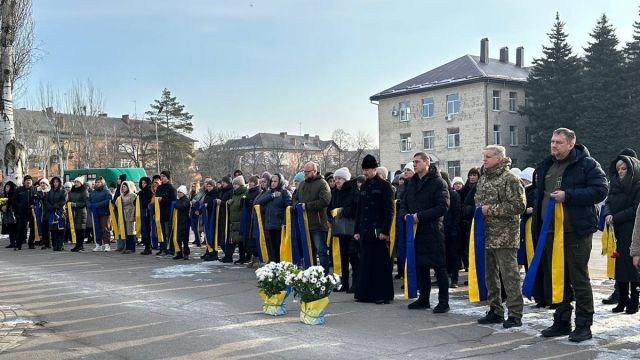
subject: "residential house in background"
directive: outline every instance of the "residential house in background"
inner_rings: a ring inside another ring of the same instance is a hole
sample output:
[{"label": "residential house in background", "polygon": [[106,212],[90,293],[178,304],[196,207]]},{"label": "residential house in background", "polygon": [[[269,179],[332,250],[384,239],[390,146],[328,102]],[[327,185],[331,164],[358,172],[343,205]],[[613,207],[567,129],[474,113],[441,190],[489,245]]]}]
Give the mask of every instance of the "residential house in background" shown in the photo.
[{"label": "residential house in background", "polygon": [[428,153],[441,170],[447,171],[451,177],[460,176],[466,179],[466,173],[472,167],[482,165],[482,150],[486,145],[495,144],[505,146],[508,157],[512,158],[514,167],[525,167],[523,146],[529,141],[528,130],[529,119],[517,111],[527,101],[525,87],[529,71],[524,65],[524,50],[521,46],[516,49],[515,63],[509,62],[509,51],[507,47],[500,48],[500,59],[489,58],[489,39],[483,38],[480,45],[480,56],[465,55],[418,76],[371,96],[370,100],[377,103],[380,146],[380,162],[392,172],[410,162],[414,153],[421,151]]}]

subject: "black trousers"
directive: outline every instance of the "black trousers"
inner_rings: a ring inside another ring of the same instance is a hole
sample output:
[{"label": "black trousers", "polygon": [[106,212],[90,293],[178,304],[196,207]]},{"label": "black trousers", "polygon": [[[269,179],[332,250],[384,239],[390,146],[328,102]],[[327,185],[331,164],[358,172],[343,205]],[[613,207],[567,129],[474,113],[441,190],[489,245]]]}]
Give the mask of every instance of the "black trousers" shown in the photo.
[{"label": "black trousers", "polygon": [[280,262],[280,254],[281,234],[281,230],[279,229],[277,230],[268,230],[268,253],[270,261],[276,262]]},{"label": "black trousers", "polygon": [[40,222],[41,234],[42,234],[41,239],[41,244],[42,246],[47,248],[51,248],[50,236],[49,231],[49,226],[48,221],[45,220]]},{"label": "black trousers", "polygon": [[[21,215],[17,216],[16,241],[15,247],[21,248],[27,238],[27,230],[29,223],[33,222],[29,220],[33,217],[30,214],[26,215]],[[33,243],[32,241],[29,243],[30,247]]]},{"label": "black trousers", "polygon": [[63,246],[64,236],[64,229],[60,230],[56,229],[50,231],[51,240],[53,248],[53,250],[58,251],[62,250]]},{"label": "black trousers", "polygon": [[85,229],[75,229],[76,239],[76,243],[74,247],[74,248],[79,249],[83,249],[84,240],[85,234]]},{"label": "black trousers", "polygon": [[420,292],[419,296],[419,300],[429,303],[431,288],[430,269],[433,268],[435,272],[439,290],[438,301],[443,304],[448,304],[449,296],[449,283],[448,276],[445,265],[439,267],[425,266],[416,266],[416,273]]},{"label": "black trousers", "polygon": [[[351,236],[340,236],[339,239],[341,260],[342,274],[341,280],[343,288],[347,290],[349,289],[349,284],[357,284],[358,273],[359,269],[359,242],[353,240]],[[353,282],[348,281],[350,276],[349,265],[351,265]]]}]

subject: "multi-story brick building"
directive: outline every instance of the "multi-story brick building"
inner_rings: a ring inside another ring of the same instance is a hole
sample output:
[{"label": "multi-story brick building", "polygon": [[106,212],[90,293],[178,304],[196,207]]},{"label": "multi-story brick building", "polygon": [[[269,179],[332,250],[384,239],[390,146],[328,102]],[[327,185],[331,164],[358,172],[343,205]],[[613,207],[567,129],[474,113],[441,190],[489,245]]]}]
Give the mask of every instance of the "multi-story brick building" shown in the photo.
[{"label": "multi-story brick building", "polygon": [[380,152],[380,162],[392,171],[401,167],[412,159],[412,155],[418,151],[426,151],[441,169],[449,172],[451,176],[465,176],[470,167],[481,166],[483,148],[491,143],[506,146],[508,156],[512,158],[515,167],[524,167],[525,152],[522,148],[529,141],[528,130],[528,118],[517,111],[526,101],[525,85],[529,72],[523,65],[524,49],[517,47],[515,63],[509,62],[509,52],[507,47],[500,48],[500,59],[489,58],[489,42],[486,38],[481,40],[481,56],[465,55],[425,73],[371,96],[370,100],[378,105]]}]

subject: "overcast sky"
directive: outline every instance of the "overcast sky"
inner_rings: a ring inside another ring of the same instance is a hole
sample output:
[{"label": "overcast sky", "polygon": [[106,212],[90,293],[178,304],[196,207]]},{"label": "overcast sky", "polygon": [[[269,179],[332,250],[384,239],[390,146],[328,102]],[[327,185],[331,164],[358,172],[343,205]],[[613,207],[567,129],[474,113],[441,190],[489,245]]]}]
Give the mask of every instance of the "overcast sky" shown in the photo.
[{"label": "overcast sky", "polygon": [[46,55],[35,66],[28,83],[28,91],[18,102],[18,106],[34,104],[39,84],[49,84],[62,93],[76,80],[91,79],[106,99],[106,111],[111,116],[143,114],[166,86],[194,116],[196,139],[208,129],[230,131],[238,135],[249,135],[260,132],[308,133],[328,138],[334,129],[342,128],[351,133],[366,131],[378,140],[377,108],[368,101],[369,96],[465,54],[479,54],[480,38],[490,38],[490,57],[497,57],[499,48],[508,45],[515,60],[515,47],[525,46],[525,64],[529,66],[533,57],[539,57],[557,10],[566,26],[573,49],[581,53],[598,18],[604,11],[612,22],[622,43],[632,39],[632,23],[638,19],[638,2],[628,0],[606,1],[505,0],[479,1],[287,0],[191,0],[177,1],[155,0],[114,0],[108,1],[62,0],[49,1],[33,0],[37,36]]}]

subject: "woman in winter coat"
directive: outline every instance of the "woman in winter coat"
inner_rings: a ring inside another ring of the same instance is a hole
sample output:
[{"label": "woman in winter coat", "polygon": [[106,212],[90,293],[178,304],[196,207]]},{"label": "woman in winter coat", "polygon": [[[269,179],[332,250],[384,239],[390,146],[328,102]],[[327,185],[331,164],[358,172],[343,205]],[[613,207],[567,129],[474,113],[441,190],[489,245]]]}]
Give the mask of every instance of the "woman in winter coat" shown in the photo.
[{"label": "woman in winter coat", "polygon": [[189,197],[190,202],[191,206],[190,213],[190,225],[193,221],[192,229],[195,238],[194,242],[197,247],[201,247],[201,242],[202,234],[204,231],[204,223],[203,218],[199,212],[203,203],[203,199],[206,191],[203,186],[202,189],[197,181],[192,184],[191,191]]},{"label": "woman in winter coat", "polygon": [[276,262],[280,262],[280,244],[282,227],[285,217],[285,211],[287,206],[291,205],[291,196],[289,192],[283,188],[283,176],[279,173],[275,173],[271,178],[271,183],[270,188],[265,194],[260,196],[256,201],[264,210],[263,222],[267,240],[269,259]]},{"label": "woman in winter coat", "polygon": [[[332,191],[331,201],[328,209],[330,213],[335,209],[339,209],[337,216],[355,224],[355,219],[358,197],[357,184],[355,179],[351,179],[351,175],[347,167],[336,170],[333,174],[336,186]],[[337,291],[345,291],[348,293],[353,293],[355,289],[348,284],[357,284],[359,264],[359,242],[353,239],[353,234],[344,234],[339,236],[342,274],[341,284],[343,285]],[[349,264],[351,264],[353,281],[349,282]]]},{"label": "woman in winter coat", "polygon": [[71,207],[74,224],[75,235],[76,239],[76,245],[70,250],[73,252],[85,251],[83,246],[85,235],[85,230],[87,226],[87,214],[86,201],[88,197],[88,193],[84,184],[84,178],[80,177],[74,179],[72,188],[68,194],[68,201]]},{"label": "woman in winter coat", "polygon": [[441,172],[441,176],[447,184],[450,200],[450,206],[444,218],[445,251],[446,255],[446,264],[447,272],[450,278],[450,288],[458,288],[458,282],[461,256],[458,249],[462,248],[460,233],[461,223],[461,204],[458,192],[452,188],[447,172]]},{"label": "woman in winter coat", "polygon": [[633,265],[630,251],[636,211],[640,202],[640,161],[633,157],[620,155],[612,163],[610,170],[610,190],[604,207],[605,223],[613,225],[616,241],[616,250],[619,255],[615,260],[615,278],[618,284],[619,298],[617,306],[611,310],[616,313],[626,310],[627,315],[638,312],[639,302],[639,296],[637,288],[640,284],[640,281],[637,270]]},{"label": "woman in winter coat", "polygon": [[[213,179],[209,179],[205,181],[205,193],[202,202],[205,207],[206,214],[211,224],[211,216],[213,216],[213,212],[217,204],[216,198],[218,198],[219,192]],[[201,258],[205,261],[214,261],[218,260],[218,249],[214,249],[212,248],[214,241],[213,239],[207,239],[205,236],[205,241],[207,241],[207,251]],[[196,213],[203,216],[203,220],[205,214],[200,214],[200,210]],[[212,233],[210,236],[214,236]]]},{"label": "woman in winter coat", "polygon": [[253,236],[253,222],[251,216],[253,213],[253,207],[255,199],[259,195],[261,190],[258,185],[259,181],[257,176],[251,176],[248,180],[248,189],[246,193],[246,198],[245,200],[246,204],[247,216],[249,220],[248,228],[248,235],[245,244],[246,258],[248,262],[247,267],[251,269],[256,262],[258,254],[255,240]]},{"label": "woman in winter coat", "polygon": [[45,215],[45,199],[47,195],[51,188],[49,180],[45,178],[43,178],[38,181],[38,186],[36,190],[35,202],[34,206],[39,206],[40,210],[40,219],[38,219],[40,227],[41,234],[40,245],[42,245],[41,250],[51,249],[51,243],[49,233],[49,228],[48,221]]},{"label": "woman in winter coat", "polygon": [[467,175],[467,181],[460,193],[460,197],[462,205],[461,208],[461,229],[460,233],[462,237],[460,252],[461,258],[465,271],[468,271],[469,265],[469,237],[474,213],[476,207],[474,197],[475,197],[476,187],[478,181],[480,177],[480,169],[475,167],[470,169]]},{"label": "woman in winter coat", "polygon": [[239,258],[235,263],[243,263],[247,261],[245,254],[245,244],[246,238],[245,234],[240,234],[240,223],[241,223],[244,200],[247,190],[243,176],[238,176],[232,180],[233,192],[232,199],[227,202],[229,208],[230,222],[231,241],[225,250],[225,257],[228,258],[232,256],[235,250],[236,244],[239,249]]},{"label": "woman in winter coat", "polygon": [[18,246],[16,238],[17,234],[17,220],[14,213],[13,208],[12,199],[16,189],[16,185],[12,181],[8,181],[4,186],[3,197],[7,199],[7,202],[3,204],[0,210],[2,213],[2,229],[1,233],[4,235],[9,235],[10,244],[5,248],[14,248],[14,250],[21,250],[21,247]]},{"label": "woman in winter coat", "polygon": [[51,181],[51,190],[46,195],[44,201],[44,216],[49,226],[50,237],[51,239],[54,251],[63,251],[63,247],[64,225],[64,218],[63,213],[66,202],[66,193],[62,187],[61,179],[55,176]]},{"label": "woman in winter coat", "polygon": [[[126,238],[123,245],[122,252],[124,254],[134,253],[136,244],[135,231],[135,202],[137,198],[135,184],[131,181],[123,181],[120,186],[120,195],[123,211],[125,226],[125,230]],[[118,226],[122,226],[122,224],[118,224]]]},{"label": "woman in winter coat", "polygon": [[144,224],[141,228],[142,234],[138,234],[140,237],[144,246],[144,250],[139,254],[144,255],[149,255],[152,253],[151,234],[151,226],[149,208],[153,195],[150,184],[151,184],[151,179],[147,177],[142,177],[139,181],[139,186],[140,190],[138,193],[137,201],[140,202],[141,210],[141,220]]},{"label": "woman in winter coat", "polygon": [[177,213],[177,233],[176,237],[178,244],[176,251],[176,255],[172,258],[176,260],[180,259],[189,260],[190,251],[189,246],[190,218],[190,209],[191,205],[188,192],[186,186],[182,185],[177,188],[177,198],[174,209]]}]

